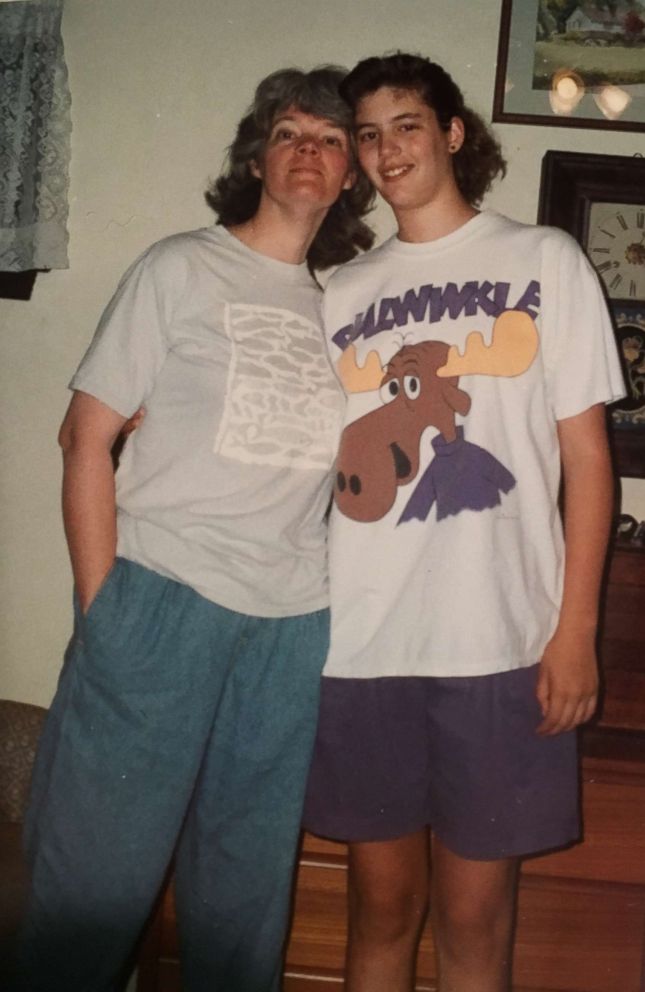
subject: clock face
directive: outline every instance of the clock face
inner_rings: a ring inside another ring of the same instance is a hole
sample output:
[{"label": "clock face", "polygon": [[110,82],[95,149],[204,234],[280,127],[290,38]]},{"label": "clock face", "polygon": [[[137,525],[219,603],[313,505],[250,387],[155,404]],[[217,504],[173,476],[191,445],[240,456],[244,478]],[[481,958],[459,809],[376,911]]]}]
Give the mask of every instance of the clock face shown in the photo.
[{"label": "clock face", "polygon": [[587,246],[589,258],[602,279],[611,298],[641,300],[645,299],[645,204],[605,203],[596,202],[591,205]]}]

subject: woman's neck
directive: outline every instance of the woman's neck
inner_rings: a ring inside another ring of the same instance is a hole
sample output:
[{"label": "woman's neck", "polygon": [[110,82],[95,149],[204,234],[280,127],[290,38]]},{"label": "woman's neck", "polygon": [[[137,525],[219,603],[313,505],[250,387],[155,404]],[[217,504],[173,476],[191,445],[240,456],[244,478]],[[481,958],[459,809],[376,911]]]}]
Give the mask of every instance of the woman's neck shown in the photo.
[{"label": "woman's neck", "polygon": [[263,199],[256,214],[247,221],[229,227],[229,232],[252,249],[277,260],[293,264],[301,264],[305,261],[310,247],[326,214],[325,210],[314,213],[295,210],[286,210]]}]

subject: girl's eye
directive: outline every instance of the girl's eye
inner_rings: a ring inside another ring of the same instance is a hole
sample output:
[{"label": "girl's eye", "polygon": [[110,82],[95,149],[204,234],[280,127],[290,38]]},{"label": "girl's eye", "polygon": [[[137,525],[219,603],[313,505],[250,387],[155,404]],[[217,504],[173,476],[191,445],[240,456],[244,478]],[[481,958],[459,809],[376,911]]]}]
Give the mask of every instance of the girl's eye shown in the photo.
[{"label": "girl's eye", "polygon": [[337,136],[330,136],[325,137],[325,143],[331,146],[337,147],[341,147],[342,143],[341,139]]},{"label": "girl's eye", "polygon": [[293,137],[293,133],[291,130],[284,128],[280,128],[275,134],[276,140],[288,140]]},{"label": "girl's eye", "polygon": [[364,131],[359,133],[358,139],[359,143],[367,143],[375,139],[377,133],[373,132]]}]

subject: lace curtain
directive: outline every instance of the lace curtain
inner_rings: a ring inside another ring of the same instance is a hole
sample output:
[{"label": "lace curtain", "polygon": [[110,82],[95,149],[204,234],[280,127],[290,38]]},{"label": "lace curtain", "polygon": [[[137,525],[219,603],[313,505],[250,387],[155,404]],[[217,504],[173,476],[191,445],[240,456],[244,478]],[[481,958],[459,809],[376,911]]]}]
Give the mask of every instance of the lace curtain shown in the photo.
[{"label": "lace curtain", "polygon": [[34,269],[67,268],[67,203],[71,124],[69,93],[61,32],[62,0],[15,0],[0,3],[0,272],[18,272]]}]

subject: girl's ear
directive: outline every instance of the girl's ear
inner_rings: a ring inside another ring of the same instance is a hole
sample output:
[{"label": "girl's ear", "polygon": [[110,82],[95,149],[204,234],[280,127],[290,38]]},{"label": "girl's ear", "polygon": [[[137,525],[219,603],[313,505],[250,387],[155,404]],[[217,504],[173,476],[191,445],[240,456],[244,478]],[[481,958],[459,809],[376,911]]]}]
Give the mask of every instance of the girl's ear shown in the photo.
[{"label": "girl's ear", "polygon": [[262,179],[262,173],[260,167],[254,158],[250,163],[250,169],[251,173],[255,178]]},{"label": "girl's ear", "polygon": [[449,128],[447,133],[448,141],[448,149],[452,155],[459,151],[463,144],[465,139],[465,129],[463,121],[458,117],[453,117],[450,122]]}]

